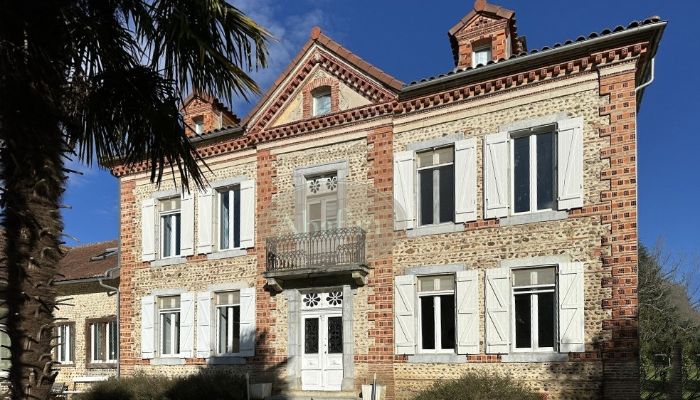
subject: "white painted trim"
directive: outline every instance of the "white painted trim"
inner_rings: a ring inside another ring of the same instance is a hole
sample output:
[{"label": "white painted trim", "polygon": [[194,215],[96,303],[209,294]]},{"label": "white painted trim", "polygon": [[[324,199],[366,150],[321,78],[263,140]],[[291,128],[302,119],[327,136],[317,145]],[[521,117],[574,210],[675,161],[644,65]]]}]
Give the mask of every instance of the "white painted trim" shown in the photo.
[{"label": "white painted trim", "polygon": [[511,132],[521,130],[540,127],[540,126],[556,124],[559,121],[570,118],[567,113],[557,113],[548,115],[531,118],[517,121],[505,124],[499,126],[499,131],[507,131]]},{"label": "white painted trim", "polygon": [[564,362],[568,361],[568,354],[564,353],[546,352],[548,353],[526,352],[519,353],[503,354],[501,357],[501,361],[505,363],[524,363],[547,362]]},{"label": "white painted trim", "polygon": [[455,133],[453,134],[447,135],[437,138],[419,142],[414,143],[410,143],[406,145],[406,151],[417,151],[426,150],[431,148],[452,145],[456,142],[464,139],[464,133]]},{"label": "white painted trim", "polygon": [[543,256],[526,258],[516,259],[501,260],[498,267],[502,268],[517,269],[522,268],[557,265],[564,262],[570,262],[572,258],[568,255],[555,255],[551,256]]},{"label": "white painted trim", "polygon": [[568,211],[548,210],[542,210],[542,211],[522,213],[501,218],[499,224],[501,226],[512,226],[532,223],[562,220],[568,218]]},{"label": "white painted trim", "polygon": [[186,257],[175,256],[173,257],[164,258],[156,260],[150,262],[150,266],[153,267],[163,267],[182,264],[186,263],[187,261]]},{"label": "white painted trim", "polygon": [[218,251],[207,254],[207,260],[216,260],[228,258],[238,257],[247,255],[247,249],[234,249]]},{"label": "white painted trim", "polygon": [[466,266],[463,264],[446,264],[444,265],[435,265],[425,266],[409,267],[404,270],[404,275],[425,275],[444,274],[455,273],[455,272],[467,270]]}]

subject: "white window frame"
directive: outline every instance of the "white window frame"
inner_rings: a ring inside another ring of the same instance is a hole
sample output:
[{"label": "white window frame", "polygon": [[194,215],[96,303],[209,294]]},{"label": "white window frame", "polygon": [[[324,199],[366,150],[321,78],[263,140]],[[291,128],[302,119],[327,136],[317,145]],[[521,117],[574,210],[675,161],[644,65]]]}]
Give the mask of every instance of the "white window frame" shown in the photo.
[{"label": "white window frame", "polygon": [[[475,47],[472,52],[472,67],[475,67],[480,64],[487,65],[489,61],[491,61],[493,57],[493,53],[492,44],[488,43]],[[487,53],[486,62],[477,62],[477,55],[482,54]]]},{"label": "white window frame", "polygon": [[[216,233],[216,249],[219,251],[224,251],[240,249],[240,218],[241,220],[240,211],[240,184],[227,186],[216,188],[216,223],[215,227]],[[227,191],[229,198],[228,222],[229,228],[229,246],[225,248],[221,246],[222,210],[222,195]],[[239,219],[235,220],[235,212],[234,208],[236,192],[239,199]],[[234,238],[234,234],[236,223],[239,227],[239,243],[238,247],[234,246],[235,242]]]},{"label": "white window frame", "polygon": [[195,129],[195,133],[198,134],[203,134],[204,132],[204,120],[202,116],[193,118],[193,121]]},{"label": "white window frame", "polygon": [[[559,272],[557,263],[550,265],[545,265],[511,268],[510,284],[511,288],[510,293],[511,311],[511,351],[515,353],[553,353],[557,352],[558,336],[558,291],[559,283],[558,274]],[[543,268],[554,268],[555,284],[520,286],[517,289],[530,289],[523,292],[517,292],[521,294],[529,293],[531,297],[530,307],[531,323],[530,329],[531,333],[531,347],[527,348],[516,348],[516,331],[515,288],[513,280],[513,272],[524,269],[532,269],[531,274],[536,275],[536,270]],[[553,339],[554,347],[538,347],[539,340],[538,309],[538,293],[547,293],[549,292],[554,293],[554,317],[553,322],[554,326]]]},{"label": "white window frame", "polygon": [[[454,194],[456,190],[455,177],[455,147],[453,142],[451,144],[426,148],[415,151],[415,175],[416,223],[416,227],[430,227],[448,224],[455,225],[455,212],[456,206],[454,203]],[[452,165],[453,169],[453,206],[452,219],[447,221],[434,222],[440,220],[440,180],[439,167]],[[421,224],[422,217],[421,200],[421,181],[419,171],[433,169],[433,223],[431,224]],[[426,167],[418,167],[419,154],[429,152],[433,152],[433,160],[437,155],[436,150],[451,148],[453,157],[452,162],[437,164]]]},{"label": "white window frame", "polygon": [[[304,176],[303,227],[303,232],[310,233],[309,225],[310,221],[309,208],[311,204],[320,204],[321,208],[321,228],[315,232],[328,230],[327,221],[327,203],[330,201],[336,201],[336,225],[335,229],[341,228],[341,212],[340,173],[336,170],[332,170],[321,174],[312,174]],[[307,192],[309,181],[320,177],[324,177],[334,175],[338,181],[338,187],[335,192],[320,194],[311,194]]]},{"label": "white window frame", "polygon": [[[216,321],[213,325],[215,330],[214,354],[217,356],[239,356],[241,347],[240,327],[241,307],[239,298],[238,304],[228,304],[222,305],[214,304],[213,308],[214,310],[214,317]],[[220,335],[219,322],[219,308],[230,308],[227,312],[228,319],[227,334],[227,348],[232,346],[234,337],[233,336],[233,311],[234,307],[239,307],[239,352],[232,353],[219,351]],[[233,290],[231,291],[225,291],[215,292],[213,298],[216,304],[217,295],[222,293],[233,292],[241,292],[238,290]]]},{"label": "white window frame", "polygon": [[[311,91],[312,101],[312,116],[315,117],[325,115],[332,113],[332,91],[330,86],[321,86],[316,88]],[[320,114],[319,115],[318,104],[322,98],[328,98],[329,106],[328,111],[324,113]]]},{"label": "white window frame", "polygon": [[[181,337],[182,311],[181,306],[177,308],[172,308],[160,309],[160,298],[165,297],[176,297],[174,296],[159,296],[156,300],[158,315],[158,354],[162,357],[176,357],[180,355],[180,352],[174,352],[176,346],[178,349],[181,345],[180,341]],[[173,327],[170,333],[170,339],[171,347],[167,353],[163,351],[164,318],[166,314],[178,314],[177,320],[178,320],[177,328]]]},{"label": "white window frame", "polygon": [[[57,361],[63,364],[71,364],[74,362],[73,357],[73,348],[74,324],[60,324],[56,325],[56,334],[57,338],[56,353],[56,361]],[[63,357],[64,350],[66,356]]]},{"label": "white window frame", "polygon": [[[116,331],[116,319],[108,320],[90,322],[90,363],[94,364],[107,363],[116,363],[118,359],[109,357],[112,352],[111,343],[110,338],[112,330]],[[104,330],[105,350],[104,358],[103,360],[95,358],[97,349],[96,340],[99,334],[98,330],[100,331]]]},{"label": "white window frame", "polygon": [[[418,353],[427,354],[456,354],[457,341],[456,306],[456,280],[454,283],[455,286],[450,290],[437,290],[426,292],[422,292],[418,290],[418,281],[422,278],[429,276],[435,277],[435,283],[439,282],[439,277],[450,276],[455,280],[455,274],[450,273],[446,274],[416,275],[416,297],[417,301],[416,314],[417,315],[416,332],[417,347]],[[455,342],[455,348],[447,349],[442,349],[441,322],[441,300],[439,296],[451,294],[454,296],[455,312],[454,310]],[[433,297],[434,307],[434,339],[435,349],[423,349],[422,316],[422,297]]]},{"label": "white window frame", "polygon": [[[180,236],[182,229],[182,203],[180,203],[180,207],[176,210],[165,211],[165,212],[160,211],[160,202],[172,200],[173,196],[169,198],[165,198],[159,199],[157,204],[158,210],[159,236],[159,250],[161,259],[180,258],[181,256],[181,248],[177,247],[178,236],[177,225],[177,218],[180,217]],[[164,218],[170,218],[173,227],[172,236],[169,238],[172,254],[166,256],[164,255],[165,249],[165,229]]]},{"label": "white window frame", "polygon": [[[551,131],[547,126],[529,129],[524,133],[514,132],[510,134],[509,141],[510,163],[509,169],[510,189],[510,215],[521,215],[557,211],[557,193],[558,187],[557,176],[558,162],[557,147],[558,133],[556,127],[552,127]],[[554,164],[553,179],[552,183],[553,191],[552,208],[537,209],[537,196],[538,192],[537,179],[537,142],[536,137],[540,134],[545,134],[551,132],[554,136],[553,152],[552,157]],[[515,139],[528,137],[529,143],[529,170],[530,174],[529,181],[529,188],[530,206],[529,210],[520,212],[515,212],[515,150],[514,152]]]}]

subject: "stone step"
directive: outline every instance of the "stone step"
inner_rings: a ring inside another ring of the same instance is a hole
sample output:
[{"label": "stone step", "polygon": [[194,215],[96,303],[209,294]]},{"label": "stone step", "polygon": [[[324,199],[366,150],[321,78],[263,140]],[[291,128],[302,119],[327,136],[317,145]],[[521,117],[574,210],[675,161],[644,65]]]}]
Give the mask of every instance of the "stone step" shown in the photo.
[{"label": "stone step", "polygon": [[268,398],[265,400],[356,400],[360,399],[359,394],[352,391],[291,391],[287,393],[275,395]]}]

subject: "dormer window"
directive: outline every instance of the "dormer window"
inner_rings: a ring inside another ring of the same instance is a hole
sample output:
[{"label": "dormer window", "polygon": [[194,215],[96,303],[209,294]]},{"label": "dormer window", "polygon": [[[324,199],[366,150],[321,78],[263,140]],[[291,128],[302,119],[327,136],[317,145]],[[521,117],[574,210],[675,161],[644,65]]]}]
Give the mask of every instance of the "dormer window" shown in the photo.
[{"label": "dormer window", "polygon": [[474,47],[472,54],[472,67],[476,67],[478,65],[486,65],[492,58],[492,54],[491,43]]},{"label": "dormer window", "polygon": [[331,112],[331,90],[329,86],[324,86],[313,90],[311,93],[313,98],[312,105],[312,116],[319,116],[327,114]]},{"label": "dormer window", "polygon": [[193,122],[196,134],[203,134],[204,132],[204,122],[203,117],[200,116],[198,117],[193,118]]}]

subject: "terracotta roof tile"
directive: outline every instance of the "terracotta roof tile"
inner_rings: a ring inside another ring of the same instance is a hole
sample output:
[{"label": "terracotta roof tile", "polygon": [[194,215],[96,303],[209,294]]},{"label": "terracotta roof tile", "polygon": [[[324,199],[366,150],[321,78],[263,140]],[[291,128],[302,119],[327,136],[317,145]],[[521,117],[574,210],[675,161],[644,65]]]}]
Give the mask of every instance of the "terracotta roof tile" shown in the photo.
[{"label": "terracotta roof tile", "polygon": [[56,280],[57,282],[92,278],[103,276],[108,270],[118,266],[118,257],[116,249],[118,248],[119,244],[117,240],[108,241],[88,244],[80,246],[68,248],[66,254],[59,264],[59,273],[64,276]]}]

